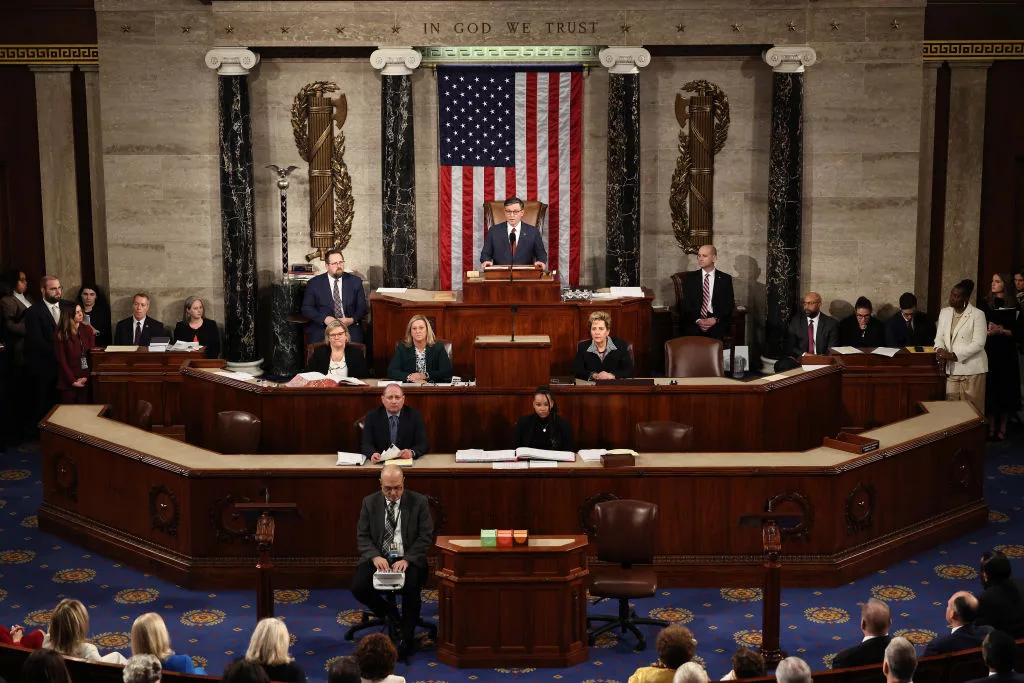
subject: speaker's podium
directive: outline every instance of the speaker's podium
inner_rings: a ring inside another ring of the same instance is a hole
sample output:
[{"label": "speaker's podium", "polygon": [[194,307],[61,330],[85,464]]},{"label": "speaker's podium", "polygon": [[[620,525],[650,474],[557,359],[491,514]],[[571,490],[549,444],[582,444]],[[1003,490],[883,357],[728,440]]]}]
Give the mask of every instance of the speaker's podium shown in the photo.
[{"label": "speaker's podium", "polygon": [[531,265],[500,265],[487,267],[480,272],[468,271],[463,280],[463,302],[474,303],[518,304],[557,303],[561,301],[561,293],[560,280],[557,274],[547,273]]},{"label": "speaker's podium", "polygon": [[531,536],[526,545],[509,545],[482,547],[479,537],[438,536],[439,563],[435,575],[439,583],[439,617],[438,660],[454,667],[570,667],[586,661],[588,657],[586,625],[587,536],[569,534],[562,536]]}]

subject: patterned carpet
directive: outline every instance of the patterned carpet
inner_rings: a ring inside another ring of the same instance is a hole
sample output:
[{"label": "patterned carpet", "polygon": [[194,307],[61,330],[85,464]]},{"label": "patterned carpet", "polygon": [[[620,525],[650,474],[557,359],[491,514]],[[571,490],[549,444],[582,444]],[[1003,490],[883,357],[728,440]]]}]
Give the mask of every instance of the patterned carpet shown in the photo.
[{"label": "patterned carpet", "polygon": [[[40,462],[37,442],[7,449],[0,466],[0,624],[24,624],[27,630],[47,625],[50,610],[62,597],[80,598],[90,609],[92,639],[102,653],[117,650],[130,657],[129,630],[134,619],[145,611],[159,611],[167,622],[173,646],[215,675],[245,651],[255,618],[254,591],[192,592],[96,555],[38,531],[36,513],[41,499]],[[782,648],[807,660],[815,670],[826,668],[838,651],[859,641],[859,603],[872,596],[888,601],[893,608],[894,634],[906,636],[921,647],[945,628],[943,614],[948,595],[959,589],[978,590],[977,564],[982,551],[996,546],[1013,558],[1015,575],[1024,575],[1024,546],[1016,542],[1024,538],[1024,436],[1014,433],[1011,441],[988,446],[986,493],[991,509],[989,526],[979,532],[955,540],[836,590],[788,589],[783,591]],[[664,590],[654,599],[637,601],[637,612],[687,625],[698,638],[698,657],[715,680],[728,672],[730,656],[738,644],[755,646],[760,643],[761,589],[723,588],[719,590]],[[285,619],[292,634],[292,653],[311,680],[326,680],[326,668],[334,659],[351,653],[355,645],[342,640],[345,627],[359,618],[360,608],[346,590],[308,590],[296,588],[277,591],[277,614]],[[432,652],[418,653],[408,666],[399,664],[396,672],[411,682],[513,681],[626,682],[633,670],[656,659],[653,644],[657,629],[648,628],[649,647],[642,653],[633,653],[631,640],[621,643],[613,635],[600,639],[586,664],[569,669],[509,669],[455,670],[437,662]],[[436,591],[425,591],[424,616],[436,619]]]}]

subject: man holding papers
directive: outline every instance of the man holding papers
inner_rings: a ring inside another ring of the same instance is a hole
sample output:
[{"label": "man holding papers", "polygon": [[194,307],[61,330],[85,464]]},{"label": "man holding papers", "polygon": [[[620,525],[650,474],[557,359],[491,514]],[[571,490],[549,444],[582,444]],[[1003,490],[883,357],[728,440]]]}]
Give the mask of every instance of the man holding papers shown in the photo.
[{"label": "man holding papers", "polygon": [[422,416],[417,409],[404,406],[404,392],[400,384],[387,384],[382,395],[382,405],[366,414],[362,438],[362,452],[373,464],[381,461],[383,453],[393,446],[399,449],[398,457],[404,459],[417,458],[425,454],[428,448],[428,441]]},{"label": "man holding papers", "polygon": [[[433,542],[433,525],[426,496],[404,489],[404,475],[399,467],[388,465],[382,469],[380,481],[382,492],[369,495],[363,499],[358,523],[357,540],[361,558],[354,575],[351,589],[354,596],[382,619],[390,617],[401,620],[401,637],[398,647],[403,657],[411,654],[414,648],[414,630],[419,620],[421,607],[420,590],[428,575],[426,554]],[[401,572],[405,574],[402,590],[402,612],[400,616],[373,586],[373,574],[379,572]]]}]

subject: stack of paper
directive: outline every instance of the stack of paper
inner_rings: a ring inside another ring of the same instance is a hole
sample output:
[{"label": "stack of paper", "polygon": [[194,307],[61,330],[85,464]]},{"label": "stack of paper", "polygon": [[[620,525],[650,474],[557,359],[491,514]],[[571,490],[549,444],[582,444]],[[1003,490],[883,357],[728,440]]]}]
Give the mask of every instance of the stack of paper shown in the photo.
[{"label": "stack of paper", "polygon": [[148,350],[151,352],[166,352],[168,349],[168,343],[154,343],[149,343]]},{"label": "stack of paper", "polygon": [[555,468],[559,465],[557,461],[547,460],[530,460],[529,463],[529,469],[540,468]]},{"label": "stack of paper", "polygon": [[520,447],[515,450],[516,458],[520,460],[539,460],[573,462],[575,461],[575,453],[571,451],[563,451],[543,449],[539,449],[527,447]]},{"label": "stack of paper", "polygon": [[254,377],[248,373],[237,371],[230,371],[221,369],[212,371],[215,374],[233,379],[244,381],[250,381],[254,379]]},{"label": "stack of paper", "polygon": [[360,453],[339,452],[337,454],[337,466],[360,466],[364,464],[366,460],[366,457]]},{"label": "stack of paper", "polygon": [[608,452],[604,449],[581,449],[578,454],[582,462],[600,463],[602,456]]},{"label": "stack of paper", "polygon": [[864,353],[859,349],[852,346],[838,346],[836,347],[832,347],[831,351],[832,350],[844,355],[853,354],[857,354]]},{"label": "stack of paper", "polygon": [[887,347],[876,347],[871,353],[888,357],[893,357],[899,350],[899,348]]},{"label": "stack of paper", "polygon": [[530,467],[530,462],[522,461],[524,462],[515,461],[510,462],[492,462],[492,469],[500,470],[527,469]]},{"label": "stack of paper", "polygon": [[490,451],[479,449],[463,449],[456,452],[456,462],[467,463],[487,463],[508,462],[516,460],[516,451],[512,450],[490,450]]},{"label": "stack of paper", "polygon": [[172,351],[190,351],[197,350],[201,345],[197,342],[189,342],[181,340],[177,340],[174,344],[167,347],[167,350]]}]

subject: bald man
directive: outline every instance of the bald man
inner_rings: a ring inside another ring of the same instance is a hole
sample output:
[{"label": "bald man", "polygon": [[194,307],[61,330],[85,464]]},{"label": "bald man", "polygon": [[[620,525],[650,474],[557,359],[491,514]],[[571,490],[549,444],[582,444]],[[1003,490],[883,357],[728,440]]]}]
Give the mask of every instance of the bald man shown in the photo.
[{"label": "bald man", "polygon": [[785,356],[777,361],[774,368],[776,373],[800,367],[800,357],[807,354],[828,355],[829,349],[839,345],[839,322],[821,312],[822,296],[816,292],[808,292],[802,299],[802,314],[796,315],[789,322]]},{"label": "bald man", "polygon": [[889,631],[892,624],[890,610],[887,604],[879,600],[872,598],[863,605],[861,613],[861,627],[863,638],[861,643],[839,653],[835,658],[832,665],[833,669],[846,668],[874,664],[881,664],[884,660],[886,648],[890,642]]},{"label": "bald man", "polygon": [[993,630],[991,626],[974,624],[978,607],[978,599],[968,591],[961,591],[953,594],[948,600],[945,615],[948,626],[951,630],[949,634],[940,636],[928,643],[924,652],[925,656],[942,654],[980,647],[986,635]]},{"label": "bald man", "polygon": [[680,307],[680,324],[683,336],[708,336],[721,340],[725,334],[735,306],[732,276],[717,269],[718,252],[715,246],[707,244],[700,247],[697,254],[698,270],[687,273],[683,283],[683,295]]}]

